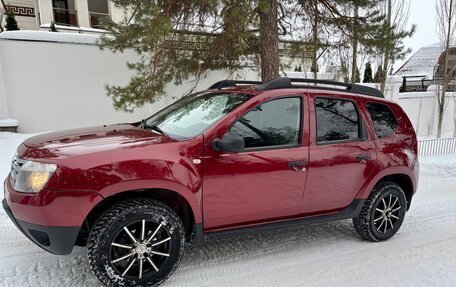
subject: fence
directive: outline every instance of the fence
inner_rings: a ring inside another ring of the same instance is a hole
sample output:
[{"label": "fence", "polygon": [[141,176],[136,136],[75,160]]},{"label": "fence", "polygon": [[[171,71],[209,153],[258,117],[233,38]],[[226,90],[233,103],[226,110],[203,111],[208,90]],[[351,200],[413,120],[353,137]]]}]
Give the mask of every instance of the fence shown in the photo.
[{"label": "fence", "polygon": [[452,154],[456,154],[456,138],[440,138],[442,139],[437,139],[423,140],[419,141],[418,146],[418,151],[420,156],[433,155]]}]

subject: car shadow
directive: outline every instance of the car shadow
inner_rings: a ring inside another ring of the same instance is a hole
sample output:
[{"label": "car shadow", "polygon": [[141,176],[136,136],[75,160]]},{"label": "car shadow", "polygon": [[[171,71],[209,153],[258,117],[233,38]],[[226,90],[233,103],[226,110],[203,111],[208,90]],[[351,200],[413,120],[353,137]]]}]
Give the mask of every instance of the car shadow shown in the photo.
[{"label": "car shadow", "polygon": [[362,240],[353,227],[351,220],[340,221],[318,224],[306,225],[298,227],[281,229],[220,239],[209,239],[201,246],[191,244],[187,245],[184,257],[180,268],[185,269],[191,265],[192,270],[196,266],[200,266],[209,265],[215,262],[220,263],[236,260],[248,259],[286,251],[288,252],[296,249],[303,250],[310,250],[321,247],[332,242],[345,241],[358,242]]}]

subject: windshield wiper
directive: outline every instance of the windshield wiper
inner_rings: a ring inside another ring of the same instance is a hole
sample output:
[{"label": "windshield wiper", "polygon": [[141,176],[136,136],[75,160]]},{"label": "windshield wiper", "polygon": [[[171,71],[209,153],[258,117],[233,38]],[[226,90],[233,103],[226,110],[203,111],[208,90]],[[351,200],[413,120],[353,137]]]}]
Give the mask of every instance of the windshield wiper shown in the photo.
[{"label": "windshield wiper", "polygon": [[161,128],[156,125],[148,126],[146,124],[146,128],[148,128],[152,130],[154,130],[160,133],[165,136],[169,137],[167,133],[162,130]]},{"label": "windshield wiper", "polygon": [[147,125],[147,123],[146,119],[142,119],[144,120],[141,120],[139,127],[145,129],[150,129],[156,131],[165,136],[169,137],[169,135],[165,132],[157,125]]}]

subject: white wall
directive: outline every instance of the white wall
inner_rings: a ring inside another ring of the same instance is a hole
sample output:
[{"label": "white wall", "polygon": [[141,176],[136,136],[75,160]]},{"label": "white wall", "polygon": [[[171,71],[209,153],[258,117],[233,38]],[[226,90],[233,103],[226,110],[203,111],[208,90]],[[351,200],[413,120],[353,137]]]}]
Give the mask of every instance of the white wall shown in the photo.
[{"label": "white wall", "polygon": [[[396,101],[398,100],[399,90],[402,84],[402,77],[396,76],[388,76],[385,85],[385,90],[384,94],[385,98],[391,100]],[[380,90],[380,83],[358,83],[361,85],[372,87]]]},{"label": "white wall", "polygon": [[[398,96],[398,102],[407,114],[409,117],[419,137],[423,138],[430,137],[435,137],[437,133],[438,115],[438,109],[436,93],[435,91],[430,91],[426,92],[418,92],[400,93]],[[456,100],[456,93],[446,93],[446,105],[444,113],[442,128],[442,136],[447,137],[452,137],[454,128],[454,122],[453,118],[455,110]]]},{"label": "white wall", "polygon": [[139,109],[133,114],[115,111],[112,107],[111,99],[106,96],[104,85],[108,83],[115,83],[122,84],[127,82],[131,73],[126,67],[126,61],[135,57],[133,53],[115,55],[107,51],[101,51],[96,45],[82,44],[24,41],[0,39],[0,63],[3,74],[3,95],[7,102],[8,114],[4,115],[0,114],[0,118],[9,117],[19,120],[19,132],[35,132],[49,130],[55,130],[99,124],[133,121],[146,117],[150,114],[150,107]]},{"label": "white wall", "polygon": [[[97,36],[91,35],[72,34],[31,31],[19,31],[0,33],[0,120],[8,117],[19,120],[19,131],[25,133],[65,129],[86,126],[137,121],[146,117],[175,101],[190,90],[196,83],[188,81],[179,86],[168,85],[166,94],[156,103],[137,109],[132,113],[115,111],[112,105],[112,100],[106,95],[105,84],[125,85],[133,73],[126,66],[127,61],[137,61],[137,55],[130,51],[123,54],[114,54],[107,50],[101,50],[93,43]],[[229,77],[225,72],[216,71],[209,74],[198,83],[196,90],[207,89],[212,83]],[[258,74],[247,69],[242,73],[231,77],[258,79]],[[37,38],[41,41],[29,41]],[[49,42],[59,40],[61,42]]]}]

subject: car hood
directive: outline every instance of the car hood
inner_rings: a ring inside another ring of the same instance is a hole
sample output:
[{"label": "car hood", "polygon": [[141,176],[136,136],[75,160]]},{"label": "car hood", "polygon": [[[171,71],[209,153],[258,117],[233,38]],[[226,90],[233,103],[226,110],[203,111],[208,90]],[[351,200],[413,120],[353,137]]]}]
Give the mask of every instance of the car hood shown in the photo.
[{"label": "car hood", "polygon": [[152,131],[145,130],[129,124],[123,124],[119,125],[102,126],[68,130],[43,134],[32,137],[24,141],[23,146],[25,146],[25,157],[38,158],[53,158],[57,157],[84,154],[115,149],[133,148],[135,147],[161,143],[174,142],[175,140]]}]

